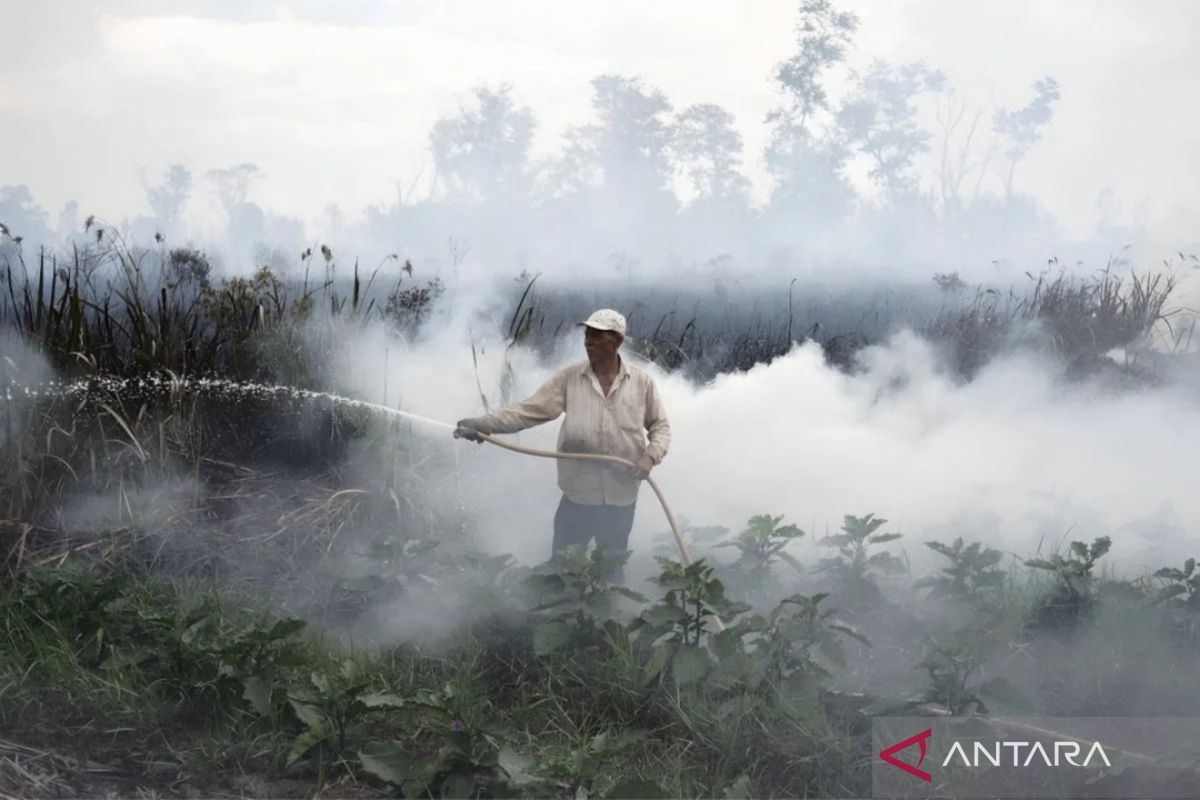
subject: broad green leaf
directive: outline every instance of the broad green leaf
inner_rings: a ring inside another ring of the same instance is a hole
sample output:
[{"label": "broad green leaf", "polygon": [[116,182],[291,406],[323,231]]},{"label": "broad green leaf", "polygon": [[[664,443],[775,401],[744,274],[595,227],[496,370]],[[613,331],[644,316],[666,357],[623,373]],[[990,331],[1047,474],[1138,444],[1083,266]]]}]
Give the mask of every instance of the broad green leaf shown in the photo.
[{"label": "broad green leaf", "polygon": [[1177,580],[1181,581],[1186,579],[1186,574],[1178,569],[1170,567],[1165,567],[1156,571],[1153,576],[1173,580]]},{"label": "broad green leaf", "polygon": [[671,660],[678,645],[668,641],[654,648],[650,659],[645,668],[645,674],[643,680],[644,685],[650,684],[664,669]]},{"label": "broad green leaf", "polygon": [[271,711],[270,703],[271,687],[263,678],[252,676],[243,680],[244,690],[242,695],[243,699],[247,700],[256,713],[263,716],[269,716]]},{"label": "broad green leaf", "polygon": [[803,566],[800,561],[790,554],[781,550],[777,555],[795,570],[802,573],[806,571]]},{"label": "broad green leaf", "polygon": [[299,702],[294,699],[289,698],[289,703],[299,720],[307,726],[311,728],[324,728],[326,724],[325,718],[321,711],[315,706],[305,703]]},{"label": "broad green leaf", "polygon": [[557,575],[531,575],[524,579],[526,584],[533,591],[541,593],[556,593],[564,590],[565,584],[562,578]]},{"label": "broad green leaf", "polygon": [[323,725],[310,726],[295,739],[286,759],[285,765],[289,767],[305,755],[310,749],[326,739],[329,731]]},{"label": "broad green leaf", "polygon": [[830,624],[830,630],[836,631],[845,635],[867,646],[871,646],[871,642],[869,638],[852,626],[843,623],[835,622]]},{"label": "broad green leaf", "polygon": [[532,765],[530,760],[508,747],[502,747],[497,754],[499,767],[512,778],[517,781],[525,781],[530,779],[529,771]]},{"label": "broad green leaf", "polygon": [[1188,590],[1186,586],[1179,584],[1174,584],[1161,589],[1158,597],[1162,600],[1168,599],[1188,592]]},{"label": "broad green leaf", "polygon": [[659,604],[643,611],[639,617],[652,627],[668,623],[673,623],[681,618],[682,612],[676,607],[664,604]]},{"label": "broad green leaf", "polygon": [[754,797],[753,790],[749,776],[743,773],[729,786],[725,788],[722,794],[723,800],[750,800]]},{"label": "broad green leaf", "polygon": [[605,592],[595,594],[586,600],[585,607],[592,618],[599,622],[603,622],[614,618],[617,613],[617,603],[615,595]]},{"label": "broad green leaf", "polygon": [[807,728],[810,733],[822,733],[829,727],[818,695],[818,681],[800,672],[796,672],[784,679],[778,689],[782,708],[787,714]]},{"label": "broad green leaf", "polygon": [[100,669],[107,671],[120,669],[130,666],[138,665],[154,658],[156,654],[148,648],[138,647],[133,648],[117,650],[100,665]]},{"label": "broad green leaf", "polygon": [[715,634],[711,638],[714,650],[718,658],[723,660],[741,652],[744,648],[742,640],[742,632],[732,628],[728,628]]},{"label": "broad green leaf", "polygon": [[647,602],[646,596],[638,592],[623,586],[614,586],[609,587],[609,591],[615,592],[633,601],[643,603]]},{"label": "broad green leaf", "polygon": [[676,682],[680,685],[687,685],[702,679],[711,666],[711,660],[706,650],[691,646],[680,647],[672,659],[672,674]]},{"label": "broad green leaf", "polygon": [[834,634],[828,631],[821,631],[817,636],[817,644],[820,651],[823,655],[836,665],[840,667],[844,667],[846,662],[844,650],[840,642]]},{"label": "broad green leaf", "polygon": [[399,708],[405,707],[406,703],[404,699],[397,695],[388,693],[381,694],[366,694],[358,698],[359,702],[368,708],[386,707]]},{"label": "broad green leaf", "polygon": [[750,653],[741,653],[722,658],[717,667],[715,678],[720,685],[730,686],[739,682],[746,681],[755,673],[756,660]]},{"label": "broad green leaf", "polygon": [[279,620],[273,624],[268,633],[269,638],[274,639],[284,639],[292,636],[298,633],[306,627],[308,623],[303,620],[292,618]]},{"label": "broad green leaf", "polygon": [[400,743],[394,742],[375,742],[365,745],[357,754],[365,770],[387,782],[398,786],[404,783],[413,771],[413,757],[408,754]]},{"label": "broad green leaf", "polygon": [[568,645],[572,637],[571,627],[567,623],[560,621],[551,621],[539,625],[534,629],[533,640],[534,650],[537,655],[547,655],[557,651]]},{"label": "broad green leaf", "polygon": [[442,780],[440,797],[456,800],[465,800],[473,795],[475,790],[475,781],[469,774],[461,773],[452,773]]}]

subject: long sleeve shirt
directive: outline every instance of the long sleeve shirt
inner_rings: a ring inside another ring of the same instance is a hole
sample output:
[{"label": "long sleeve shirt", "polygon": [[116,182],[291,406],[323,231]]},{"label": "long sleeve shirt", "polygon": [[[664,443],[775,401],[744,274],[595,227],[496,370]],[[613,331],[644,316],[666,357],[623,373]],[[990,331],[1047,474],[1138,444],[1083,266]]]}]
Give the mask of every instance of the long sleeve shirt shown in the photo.
[{"label": "long sleeve shirt", "polygon": [[[529,398],[473,420],[480,432],[492,434],[513,433],[566,415],[558,436],[558,449],[562,452],[597,453],[617,456],[635,462],[645,454],[657,465],[666,455],[670,441],[670,428],[665,409],[655,383],[648,373],[621,360],[620,370],[606,397],[588,361],[577,362],[558,371]],[[557,462],[559,486],[569,500],[578,504],[628,506],[636,501],[640,481],[632,476],[628,468],[620,465],[559,458]]]}]

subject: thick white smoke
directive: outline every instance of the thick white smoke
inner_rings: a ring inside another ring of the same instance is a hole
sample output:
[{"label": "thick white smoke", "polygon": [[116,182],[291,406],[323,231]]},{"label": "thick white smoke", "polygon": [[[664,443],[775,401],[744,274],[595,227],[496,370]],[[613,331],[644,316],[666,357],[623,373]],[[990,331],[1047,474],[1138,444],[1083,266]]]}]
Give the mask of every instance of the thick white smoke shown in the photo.
[{"label": "thick white smoke", "polygon": [[[804,344],[777,361],[697,387],[678,376],[657,374],[672,419],[672,452],[655,474],[677,514],[696,525],[723,525],[737,531],[753,513],[783,514],[810,533],[798,550],[813,549],[815,539],[839,528],[844,514],[886,516],[915,562],[923,560],[925,539],[984,539],[990,546],[1026,557],[1072,540],[1113,535],[1115,559],[1134,572],[1195,555],[1185,533],[1200,526],[1200,499],[1192,489],[1195,453],[1200,451],[1200,406],[1184,381],[1134,390],[1113,388],[1102,381],[1067,381],[1056,364],[1019,351],[998,358],[965,384],[941,368],[937,349],[913,334],[905,333],[861,353],[859,370],[849,375],[825,364],[818,346]],[[389,346],[388,403],[447,422],[484,412],[480,388],[495,408],[506,369],[514,378],[510,399],[527,397],[556,367],[583,356],[581,342],[567,336],[554,363],[540,363],[530,352],[476,336],[473,360],[470,339],[455,325],[401,353]],[[551,519],[558,496],[553,463],[482,446],[452,442],[447,431],[429,431],[457,449],[462,474],[455,492],[473,518],[485,548],[537,560],[548,555]],[[357,360],[345,371],[346,390],[373,401],[383,397],[383,339],[378,337],[356,345]],[[666,540],[666,524],[650,490],[642,490],[631,546],[645,554]],[[521,443],[553,448],[558,422],[520,434]]]}]

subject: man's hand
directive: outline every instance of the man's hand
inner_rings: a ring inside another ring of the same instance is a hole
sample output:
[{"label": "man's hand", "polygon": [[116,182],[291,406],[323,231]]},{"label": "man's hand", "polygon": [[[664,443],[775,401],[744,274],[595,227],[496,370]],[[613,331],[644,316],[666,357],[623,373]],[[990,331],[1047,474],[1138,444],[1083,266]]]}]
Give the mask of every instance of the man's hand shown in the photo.
[{"label": "man's hand", "polygon": [[483,440],[479,435],[474,419],[468,418],[460,420],[456,423],[456,428],[453,433],[454,438],[460,438],[482,444]]},{"label": "man's hand", "polygon": [[645,479],[649,474],[655,465],[649,455],[644,455],[638,459],[633,470],[633,474],[636,479]]}]

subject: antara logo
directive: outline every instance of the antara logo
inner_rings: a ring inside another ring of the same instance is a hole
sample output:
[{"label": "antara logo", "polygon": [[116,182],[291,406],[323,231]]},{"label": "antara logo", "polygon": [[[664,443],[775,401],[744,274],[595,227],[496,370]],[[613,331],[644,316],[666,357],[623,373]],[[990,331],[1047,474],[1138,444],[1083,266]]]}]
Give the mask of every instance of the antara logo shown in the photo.
[{"label": "antara logo", "polygon": [[[932,728],[924,731],[895,744],[880,752],[880,758],[884,761],[905,771],[927,782],[932,782],[932,775],[918,768],[927,756],[927,740],[932,736]],[[919,745],[919,757],[915,766],[895,758],[895,753],[906,749],[915,744]]]},{"label": "antara logo", "polygon": [[[1107,766],[1113,766],[1100,742],[1093,742],[1081,762],[1076,760],[1082,751],[1081,743],[1074,741],[1054,741],[1049,749],[1039,741],[996,741],[990,746],[980,741],[971,742],[970,755],[962,742],[955,740],[942,763],[943,767],[951,765],[952,761],[968,767],[978,767],[984,763],[996,766],[1029,767],[1035,760],[1046,766],[1057,767],[1066,764],[1078,767],[1087,767],[1095,757]],[[933,733],[930,728],[882,750],[879,755],[882,760],[926,782],[932,782],[932,775],[919,768],[927,756],[927,743]],[[897,758],[896,754],[914,745],[919,746],[919,755],[915,765]]]}]

